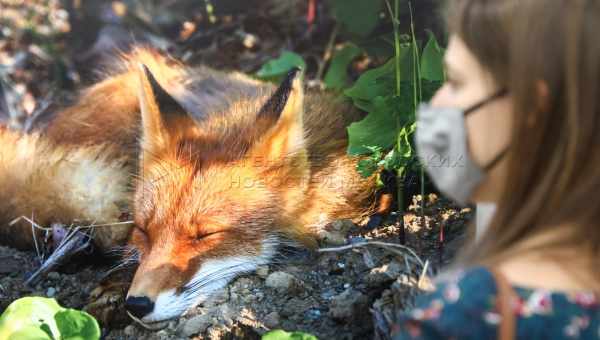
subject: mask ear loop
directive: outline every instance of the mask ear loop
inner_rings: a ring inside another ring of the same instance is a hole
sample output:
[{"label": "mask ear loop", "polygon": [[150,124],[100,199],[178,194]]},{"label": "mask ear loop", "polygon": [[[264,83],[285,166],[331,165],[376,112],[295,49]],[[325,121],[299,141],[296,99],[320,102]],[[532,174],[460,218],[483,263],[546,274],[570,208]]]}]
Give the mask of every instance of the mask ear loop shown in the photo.
[{"label": "mask ear loop", "polygon": [[[503,88],[488,98],[483,100],[480,102],[475,104],[469,108],[465,110],[464,115],[466,116],[471,113],[477,110],[491,102],[508,94],[508,89]],[[499,161],[506,155],[510,147],[511,146],[507,146],[503,151],[498,154],[495,158],[482,168],[487,172],[489,172],[489,170],[496,166]]]},{"label": "mask ear loop", "polygon": [[505,156],[510,148],[508,145],[503,151],[498,154],[495,158],[482,168],[486,171],[487,172],[488,172],[498,164],[501,159]]},{"label": "mask ear loop", "polygon": [[481,101],[468,108],[463,112],[465,116],[477,110],[491,102],[508,94],[508,90],[505,88],[503,88],[488,98]]}]

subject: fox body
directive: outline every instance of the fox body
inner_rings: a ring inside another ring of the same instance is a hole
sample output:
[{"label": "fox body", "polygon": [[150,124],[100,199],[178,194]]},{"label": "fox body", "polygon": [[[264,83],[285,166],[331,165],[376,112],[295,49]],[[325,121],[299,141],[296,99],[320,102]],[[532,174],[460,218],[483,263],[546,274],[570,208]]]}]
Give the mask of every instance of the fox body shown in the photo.
[{"label": "fox body", "polygon": [[[41,135],[18,136],[7,131],[0,133],[2,139],[13,138],[16,143],[0,143],[0,168],[9,175],[17,167],[29,169],[20,181],[11,181],[0,172],[0,179],[5,181],[2,195],[10,195],[2,216],[5,222],[20,215],[32,215],[41,224],[79,219],[107,223],[118,221],[119,214],[128,209],[133,211],[134,225],[129,232],[115,231],[110,239],[117,243],[127,235],[129,244],[137,250],[139,264],[127,296],[126,306],[131,315],[147,324],[163,321],[180,315],[192,306],[204,300],[234,277],[273,260],[280,247],[291,243],[314,247],[319,229],[335,219],[364,217],[374,200],[374,178],[362,179],[355,170],[357,160],[346,156],[346,126],[361,117],[351,106],[323,93],[304,91],[299,70],[292,70],[278,88],[237,73],[224,73],[202,67],[191,69],[147,49],[138,49],[122,58],[112,75],[83,92],[78,102],[58,113]],[[19,148],[18,143],[34,145],[21,147],[20,163],[4,156]],[[32,235],[27,225],[21,225],[5,234]],[[57,197],[68,196],[71,200],[49,198],[50,192]]]}]

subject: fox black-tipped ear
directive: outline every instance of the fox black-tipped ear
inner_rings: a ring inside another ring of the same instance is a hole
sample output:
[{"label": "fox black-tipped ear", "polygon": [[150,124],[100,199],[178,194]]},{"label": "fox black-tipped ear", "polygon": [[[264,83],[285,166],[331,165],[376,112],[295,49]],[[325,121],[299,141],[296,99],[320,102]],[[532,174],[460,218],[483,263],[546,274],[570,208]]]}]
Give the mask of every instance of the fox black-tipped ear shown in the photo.
[{"label": "fox black-tipped ear", "polygon": [[287,75],[279,87],[263,106],[259,112],[256,123],[260,126],[266,127],[262,142],[257,148],[259,154],[273,160],[280,159],[290,154],[296,154],[304,148],[304,130],[303,126],[304,104],[304,92],[302,82],[302,71],[298,68],[294,68]]},{"label": "fox black-tipped ear", "polygon": [[144,76],[150,85],[151,94],[154,99],[161,114],[186,114],[186,110],[169,94],[167,92],[158,82],[146,65],[140,64]]},{"label": "fox black-tipped ear", "polygon": [[142,149],[152,152],[164,147],[168,144],[169,138],[180,133],[179,129],[178,122],[185,121],[189,122],[190,118],[186,110],[162,87],[149,69],[144,65],[140,63],[138,66],[139,70],[139,89],[138,93],[142,122]]},{"label": "fox black-tipped ear", "polygon": [[302,78],[303,74],[302,69],[296,67],[290,70],[278,88],[263,106],[259,112],[258,118],[261,119],[271,120],[273,123],[284,117],[293,116],[300,116],[301,120],[304,93],[302,83]]}]

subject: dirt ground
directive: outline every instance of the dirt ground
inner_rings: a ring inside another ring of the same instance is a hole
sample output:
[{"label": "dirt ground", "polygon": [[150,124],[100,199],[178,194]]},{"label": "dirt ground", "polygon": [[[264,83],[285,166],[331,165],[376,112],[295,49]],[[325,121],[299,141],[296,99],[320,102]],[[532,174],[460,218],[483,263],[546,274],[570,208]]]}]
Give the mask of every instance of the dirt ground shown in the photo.
[{"label": "dirt ground", "polygon": [[[374,333],[374,312],[384,316],[388,324],[377,324],[384,329],[393,319],[396,311],[409,306],[418,290],[418,282],[424,268],[405,251],[376,245],[360,246],[366,241],[378,241],[398,245],[400,230],[398,224],[387,224],[368,231],[343,221],[332,224],[330,242],[354,244],[355,248],[345,249],[333,244],[322,244],[321,248],[337,249],[329,252],[301,252],[276,265],[262,267],[254,274],[246,275],[235,280],[211,300],[189,311],[184,317],[170,322],[163,330],[149,331],[125,317],[121,301],[117,301],[116,318],[122,320],[107,327],[102,325],[105,339],[257,339],[265,332],[272,329],[301,330],[315,335],[322,339],[361,339],[372,338]],[[24,286],[24,280],[38,265],[35,253],[18,251],[0,246],[0,313],[12,300],[25,296],[44,296],[56,298],[62,305],[80,309],[85,307],[104,272],[112,266],[111,262],[101,263],[84,254],[49,275],[34,287]],[[431,274],[450,260],[464,237],[465,226],[473,215],[468,207],[461,210],[431,194],[427,200],[423,221],[417,196],[404,217],[408,246],[414,249]],[[443,224],[445,240],[442,251],[440,247],[440,228]]]}]

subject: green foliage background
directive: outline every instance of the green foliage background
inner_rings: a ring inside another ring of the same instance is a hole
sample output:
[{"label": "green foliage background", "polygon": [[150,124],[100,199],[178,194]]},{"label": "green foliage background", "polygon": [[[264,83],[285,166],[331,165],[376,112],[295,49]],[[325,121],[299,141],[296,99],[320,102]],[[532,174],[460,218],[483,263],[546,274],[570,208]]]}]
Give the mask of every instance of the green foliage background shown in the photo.
[{"label": "green foliage background", "polygon": [[[349,137],[348,154],[354,156],[363,156],[356,169],[366,178],[383,170],[393,171],[402,179],[409,170],[421,171],[421,182],[425,181],[422,170],[417,162],[413,139],[416,126],[416,110],[420,102],[430,100],[445,78],[443,63],[443,50],[432,31],[426,31],[425,39],[418,39],[412,14],[412,2],[404,0],[385,1],[381,0],[330,0],[329,4],[346,41],[343,47],[335,52],[323,80],[326,88],[342,92],[358,108],[368,113],[363,120],[353,123],[347,128]],[[278,80],[293,66],[306,66],[301,56],[287,50],[278,58],[265,64],[257,74],[260,79]],[[373,59],[386,55],[393,56],[379,66],[366,71],[353,84],[348,74],[348,67],[355,58],[363,54]],[[407,10],[410,15],[409,31],[401,33],[401,24],[398,19],[399,13]],[[391,30],[384,29],[391,23]]]}]

